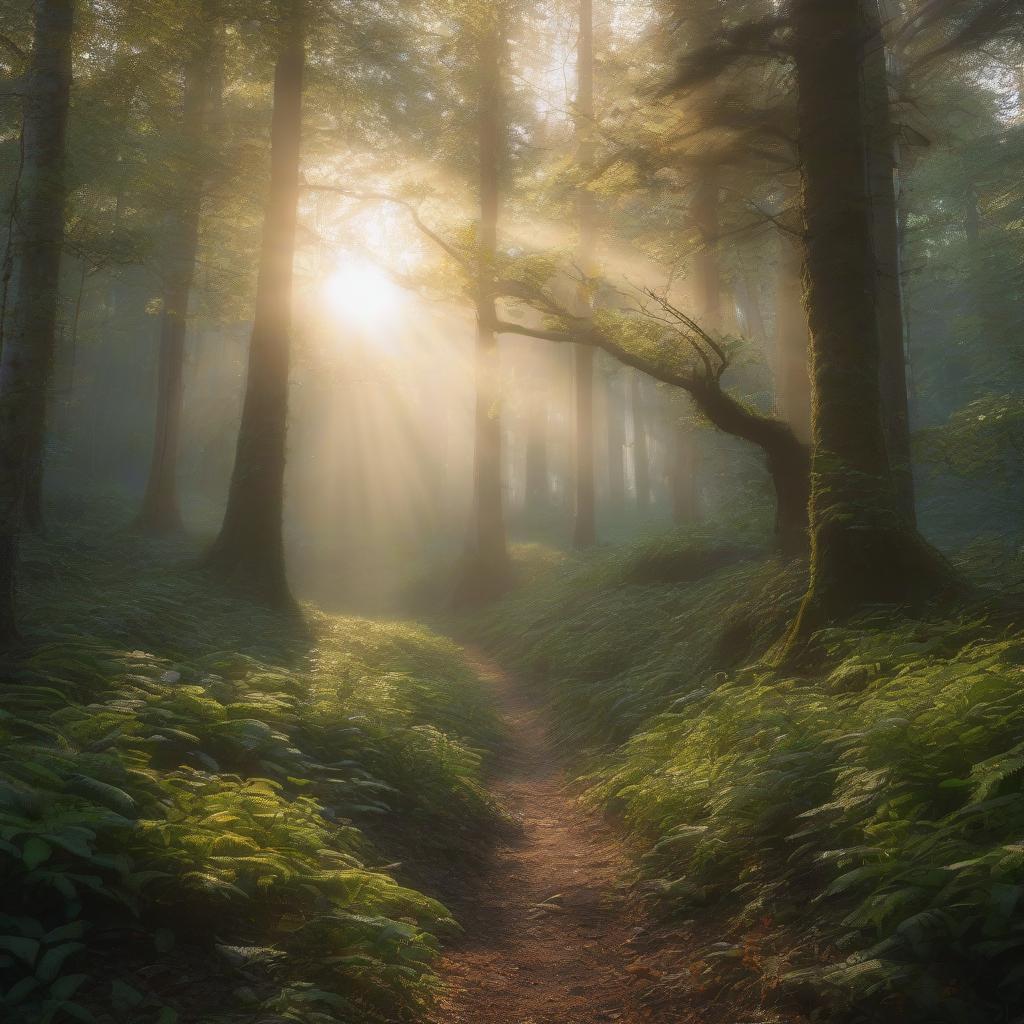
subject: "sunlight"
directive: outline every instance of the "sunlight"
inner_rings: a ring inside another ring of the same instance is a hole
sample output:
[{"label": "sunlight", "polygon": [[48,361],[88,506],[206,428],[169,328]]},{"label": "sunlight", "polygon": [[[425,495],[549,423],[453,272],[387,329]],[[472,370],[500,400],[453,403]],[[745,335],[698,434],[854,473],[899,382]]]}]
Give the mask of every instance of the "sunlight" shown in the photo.
[{"label": "sunlight", "polygon": [[347,256],[324,280],[322,286],[322,296],[326,307],[334,318],[342,322],[366,329],[383,324],[393,318],[404,300],[404,292],[387,274],[373,263]]}]

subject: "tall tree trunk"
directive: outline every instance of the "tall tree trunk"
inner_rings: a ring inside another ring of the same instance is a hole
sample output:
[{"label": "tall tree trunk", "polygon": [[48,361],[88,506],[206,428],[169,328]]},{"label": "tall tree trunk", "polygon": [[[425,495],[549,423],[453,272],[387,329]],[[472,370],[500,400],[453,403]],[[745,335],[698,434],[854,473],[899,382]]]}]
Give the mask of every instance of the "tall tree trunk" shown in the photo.
[{"label": "tall tree trunk", "polygon": [[[718,252],[720,229],[719,207],[720,203],[720,187],[718,170],[713,167],[703,175],[697,184],[690,211],[702,245],[695,259],[697,299],[703,324],[712,333],[723,330],[722,284]],[[680,525],[697,521],[700,515],[696,480],[700,459],[693,426],[687,422],[678,400],[670,399],[671,409],[668,419],[669,431],[669,484],[674,522]]]},{"label": "tall tree trunk", "polygon": [[206,559],[214,570],[246,586],[254,597],[273,607],[288,608],[293,604],[286,578],[282,523],[289,376],[293,270],[299,189],[303,81],[305,58],[303,0],[290,0],[276,65],[271,136],[271,180],[264,225],[245,398],[225,516],[219,534]]},{"label": "tall tree trunk", "polygon": [[757,279],[748,268],[743,267],[737,283],[737,296],[744,320],[744,325],[748,336],[764,348],[767,348],[767,333],[760,298],[760,292]]},{"label": "tall tree trunk", "polygon": [[[575,347],[576,413],[576,495],[573,541],[574,548],[583,549],[596,544],[593,415],[594,349],[589,345],[581,343]],[[578,150],[577,169],[583,175],[588,175],[593,165],[594,71],[593,0],[580,0],[580,16],[577,59],[576,132]],[[579,315],[587,317],[594,313],[591,281],[596,274],[595,263],[596,231],[593,195],[585,184],[577,192],[578,235],[577,262],[586,278],[579,297]]]},{"label": "tall tree trunk", "polygon": [[807,297],[814,385],[812,493],[810,515],[812,545],[810,587],[790,638],[790,647],[822,623],[837,620],[871,603],[904,603],[949,585],[952,576],[943,559],[921,539],[903,512],[888,461],[882,418],[879,326],[875,308],[877,284],[873,255],[872,217],[866,183],[867,141],[864,130],[861,61],[863,26],[860,0],[795,0],[793,25],[799,93],[798,110],[806,245]]},{"label": "tall tree trunk", "polygon": [[548,458],[548,413],[546,396],[537,382],[533,383],[534,392],[528,412],[526,428],[525,479],[525,506],[528,517],[538,518],[547,511],[549,503]]},{"label": "tall tree trunk", "polygon": [[778,413],[791,427],[798,438],[808,444],[811,438],[811,383],[809,363],[809,340],[806,315],[802,299],[803,249],[796,239],[783,234],[779,238],[779,252],[776,287],[776,404]]},{"label": "tall tree trunk", "polygon": [[912,461],[906,363],[898,195],[899,181],[898,141],[892,118],[888,64],[878,0],[863,0],[866,25],[866,39],[863,57],[863,77],[868,149],[868,165],[874,251],[877,279],[876,309],[879,328],[883,423],[894,482],[903,513],[910,522],[916,522],[915,497]]},{"label": "tall tree trunk", "polygon": [[504,46],[498,11],[491,13],[493,20],[481,39],[479,55],[480,90],[478,108],[480,217],[478,233],[477,304],[475,431],[472,522],[466,550],[453,597],[457,606],[492,598],[507,589],[510,579],[502,493],[502,447],[500,402],[501,394],[498,344],[493,325],[496,319],[494,288],[501,178],[504,150],[504,112],[501,80]]},{"label": "tall tree trunk", "polygon": [[664,407],[668,430],[668,474],[673,522],[678,525],[685,525],[700,521],[699,497],[697,483],[697,452],[693,426],[686,421],[684,403],[680,394],[668,392],[664,398]]},{"label": "tall tree trunk", "polygon": [[698,233],[701,246],[695,258],[696,282],[697,293],[705,326],[712,331],[718,331],[722,328],[721,275],[718,256],[718,247],[721,228],[719,215],[720,193],[719,175],[717,169],[711,168],[705,172],[697,183],[690,209],[691,216]]},{"label": "tall tree trunk", "polygon": [[42,400],[35,403],[31,413],[31,420],[28,433],[28,454],[23,506],[23,526],[27,531],[42,536],[45,532],[45,519],[43,503],[43,488],[48,404],[48,399],[45,391]]},{"label": "tall tree trunk", "polygon": [[203,144],[212,98],[210,84],[213,75],[211,42],[216,38],[216,27],[205,5],[202,17],[196,20],[196,51],[186,66],[182,107],[181,140],[184,150],[179,182],[180,194],[166,221],[163,303],[161,314],[156,416],[147,486],[136,524],[145,531],[156,533],[175,532],[182,527],[177,488],[177,471],[184,389],[183,374],[188,308],[199,241],[200,215],[205,175]]},{"label": "tall tree trunk", "polygon": [[609,510],[614,517],[621,517],[625,506],[625,481],[624,462],[625,440],[624,417],[624,399],[621,370],[611,368],[606,375],[606,401],[608,497]]},{"label": "tall tree trunk", "polygon": [[72,72],[72,35],[75,6],[73,0],[35,0],[33,50],[25,86],[22,135],[23,161],[18,197],[18,214],[13,223],[10,317],[0,357],[0,648],[9,647],[18,640],[15,593],[15,569],[24,498],[32,463],[32,446],[39,416],[45,416],[46,393],[53,362],[65,206],[67,189],[64,175],[66,130]]},{"label": "tall tree trunk", "polygon": [[651,494],[650,475],[650,468],[644,397],[643,378],[639,372],[635,371],[630,376],[630,403],[632,418],[633,435],[632,440],[635,494],[636,508],[642,514],[646,514],[649,510]]}]

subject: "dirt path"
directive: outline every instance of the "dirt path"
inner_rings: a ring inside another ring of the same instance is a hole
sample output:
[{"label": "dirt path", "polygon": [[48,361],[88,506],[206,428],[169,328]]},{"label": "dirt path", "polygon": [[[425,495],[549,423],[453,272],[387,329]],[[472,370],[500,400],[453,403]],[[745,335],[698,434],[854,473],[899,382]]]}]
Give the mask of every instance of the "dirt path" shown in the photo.
[{"label": "dirt path", "polygon": [[499,668],[475,655],[471,659],[486,683],[492,686],[511,734],[492,790],[506,809],[522,822],[522,836],[498,848],[473,892],[456,907],[466,934],[449,953],[441,970],[450,988],[436,1016],[437,1024],[597,1024],[613,1020],[625,1024],[653,1019],[638,1006],[637,991],[641,976],[630,944],[638,925],[615,891],[630,863],[621,845],[599,821],[582,811],[564,790],[565,778],[539,711]]}]

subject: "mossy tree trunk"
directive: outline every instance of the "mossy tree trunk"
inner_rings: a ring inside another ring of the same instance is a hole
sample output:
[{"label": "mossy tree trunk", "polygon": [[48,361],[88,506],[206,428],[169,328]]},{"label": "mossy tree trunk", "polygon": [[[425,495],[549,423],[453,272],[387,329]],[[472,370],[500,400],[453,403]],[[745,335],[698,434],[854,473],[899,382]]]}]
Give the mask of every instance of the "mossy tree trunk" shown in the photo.
[{"label": "mossy tree trunk", "polygon": [[505,140],[502,76],[505,47],[499,11],[492,11],[491,24],[482,31],[478,56],[479,93],[478,108],[478,147],[480,218],[478,228],[476,281],[477,331],[475,351],[476,382],[473,475],[473,510],[465,553],[458,573],[454,595],[456,606],[494,598],[508,588],[510,576],[502,492],[502,453],[500,368],[497,336],[493,326],[497,319],[495,304],[495,262]]},{"label": "mossy tree trunk", "polygon": [[40,419],[45,417],[46,394],[52,369],[67,188],[64,174],[67,121],[72,73],[72,37],[75,8],[74,0],[35,0],[33,50],[23,87],[22,166],[11,244],[10,310],[0,355],[0,647],[8,648],[18,641],[15,588],[18,536],[22,521],[24,500],[32,465],[34,442],[39,442]]},{"label": "mossy tree trunk", "polygon": [[305,56],[303,0],[287,0],[275,72],[271,140],[271,181],[265,217],[245,397],[226,511],[219,535],[207,555],[208,566],[248,589],[253,597],[275,608],[290,609],[292,601],[286,577],[283,532],[284,482],[290,355],[293,272],[299,191],[303,84]]},{"label": "mossy tree trunk", "polygon": [[844,618],[870,603],[907,603],[951,585],[951,574],[944,560],[922,540],[904,513],[889,462],[882,417],[879,326],[875,306],[877,279],[873,254],[872,217],[867,181],[867,139],[864,131],[861,50],[865,30],[860,0],[793,0],[794,34],[799,93],[798,107],[806,249],[806,300],[811,338],[813,385],[813,452],[810,514],[811,568],[809,589],[790,641],[806,637],[817,625]]}]

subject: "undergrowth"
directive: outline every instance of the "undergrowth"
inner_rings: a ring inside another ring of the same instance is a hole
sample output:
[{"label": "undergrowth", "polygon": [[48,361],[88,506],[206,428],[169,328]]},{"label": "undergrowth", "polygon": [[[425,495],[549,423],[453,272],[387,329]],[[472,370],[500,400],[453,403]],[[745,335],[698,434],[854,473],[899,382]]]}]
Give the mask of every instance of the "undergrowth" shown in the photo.
[{"label": "undergrowth", "polygon": [[[574,744],[587,800],[612,815],[642,850],[642,891],[676,919],[694,918],[706,947],[673,983],[698,1000],[724,984],[753,992],[766,1004],[779,1001],[819,1019],[974,1021],[1014,1021],[1024,1005],[1024,633],[1000,626],[979,610],[933,621],[909,621],[891,610],[821,635],[827,663],[813,678],[779,675],[757,661],[785,626],[802,587],[801,567],[751,559],[721,567],[713,545],[675,535],[661,542],[574,560],[517,592],[473,626],[501,657],[527,671],[549,693],[557,728]],[[696,548],[705,550],[706,577],[683,583],[637,581],[637,567],[663,556],[666,564],[700,562]]]},{"label": "undergrowth", "polygon": [[31,543],[25,563],[26,621],[35,624],[32,653],[6,672],[0,689],[0,1016],[6,1022],[276,1022],[392,1021],[414,1016],[432,992],[439,937],[456,926],[444,905],[401,881],[410,872],[389,860],[415,849],[421,867],[471,855],[498,814],[480,785],[481,759],[499,737],[497,721],[453,645],[420,627],[310,614],[304,624],[280,619],[221,591],[186,563],[190,549],[63,523],[52,541]]}]

